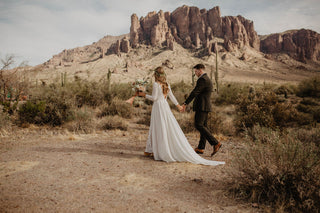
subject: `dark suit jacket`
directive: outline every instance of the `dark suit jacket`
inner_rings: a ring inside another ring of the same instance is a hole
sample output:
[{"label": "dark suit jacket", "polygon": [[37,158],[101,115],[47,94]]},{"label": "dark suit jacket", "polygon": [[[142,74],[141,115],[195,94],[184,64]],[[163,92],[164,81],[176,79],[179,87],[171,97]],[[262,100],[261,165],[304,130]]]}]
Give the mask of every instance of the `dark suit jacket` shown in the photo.
[{"label": "dark suit jacket", "polygon": [[193,111],[197,111],[210,112],[211,110],[211,103],[210,98],[211,100],[211,94],[213,90],[213,87],[212,82],[209,78],[206,73],[198,79],[195,87],[188,97],[185,102],[185,104],[189,104],[195,97],[195,99],[193,103]]}]

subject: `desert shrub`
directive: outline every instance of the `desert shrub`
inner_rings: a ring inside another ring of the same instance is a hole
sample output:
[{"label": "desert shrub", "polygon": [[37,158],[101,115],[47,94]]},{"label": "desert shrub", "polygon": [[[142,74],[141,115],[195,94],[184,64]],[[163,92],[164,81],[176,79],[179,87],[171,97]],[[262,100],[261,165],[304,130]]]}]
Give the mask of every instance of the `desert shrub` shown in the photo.
[{"label": "desert shrub", "polygon": [[300,102],[300,104],[312,106],[319,106],[319,103],[313,98],[303,98]]},{"label": "desert shrub", "polygon": [[[189,113],[182,113],[174,112],[175,117],[179,124],[181,128],[184,133],[188,133],[192,132],[197,131],[195,127],[194,121],[194,117],[195,115],[193,112]],[[208,116],[208,121],[207,125],[210,132],[216,134],[221,132],[222,126],[222,119],[220,115],[219,115],[214,111],[212,112],[210,112]]]},{"label": "desert shrub", "polygon": [[301,112],[307,113],[312,115],[314,120],[318,122],[320,122],[320,104],[315,100],[311,98],[305,98],[297,105],[297,109]]},{"label": "desert shrub", "polygon": [[277,126],[281,128],[290,126],[294,126],[294,123],[296,123],[301,115],[299,113],[294,107],[292,104],[288,103],[277,103],[273,106],[272,113],[271,111],[273,119],[276,125]]},{"label": "desert shrub", "polygon": [[191,84],[190,83],[188,84],[183,81],[180,81],[180,82],[172,84],[171,83],[171,88],[174,95],[179,103],[183,103],[186,99],[188,95],[189,95],[193,88]]},{"label": "desert shrub", "polygon": [[181,113],[175,112],[174,114],[176,118],[176,119],[179,124],[181,128],[184,133],[189,133],[195,131],[196,131],[194,123],[194,113]]},{"label": "desert shrub", "polygon": [[34,102],[30,101],[28,101],[20,107],[18,112],[19,114],[19,121],[22,123],[28,123],[43,124],[46,122],[42,122],[45,120],[45,115],[46,103],[43,101]]},{"label": "desert shrub", "polygon": [[13,115],[14,113],[17,109],[18,105],[18,101],[13,102],[9,101],[2,101],[4,102],[0,102],[0,105],[2,109],[1,111],[8,113],[9,115]]},{"label": "desert shrub", "polygon": [[[130,84],[126,83],[120,83],[116,84],[112,84],[111,87],[111,94],[115,97],[122,100],[126,100],[130,98],[134,93],[134,91],[132,91],[132,86]],[[148,90],[150,87],[150,85],[148,85],[147,88]],[[152,89],[152,86],[151,87]]]},{"label": "desert shrub", "polygon": [[313,143],[319,147],[320,147],[320,130],[319,128],[303,129],[299,129],[301,128],[297,129],[291,130],[290,134],[295,135],[297,139],[301,141],[303,143],[307,145],[309,144],[307,143]]},{"label": "desert shrub", "polygon": [[146,111],[145,109],[143,113],[139,115],[140,119],[137,122],[137,124],[144,124],[142,125],[150,126],[151,114],[152,108],[153,107],[150,106],[146,107]]},{"label": "desert shrub", "polygon": [[299,84],[296,92],[297,96],[304,97],[311,97],[320,98],[320,77],[316,76],[318,77],[314,77],[304,80]]},{"label": "desert shrub", "polygon": [[128,127],[129,126],[127,121],[125,121],[122,117],[116,116],[107,116],[103,118],[102,119],[100,123],[100,128],[104,130],[108,130],[119,129],[125,131],[127,131]]},{"label": "desert shrub", "polygon": [[72,90],[75,96],[75,100],[78,107],[82,107],[84,105],[95,107],[102,104],[106,96],[104,91],[102,91],[102,86],[95,82],[79,81],[73,83],[73,85],[69,85],[69,86]]},{"label": "desert shrub", "polygon": [[278,95],[282,95],[286,98],[288,98],[289,93],[290,94],[294,94],[294,92],[293,88],[288,86],[289,85],[282,85],[280,86],[275,89],[274,88],[274,92]]},{"label": "desert shrub", "polygon": [[223,84],[220,86],[219,93],[215,99],[214,103],[218,105],[222,105],[235,104],[237,101],[238,97],[243,95],[247,96],[249,94],[250,88],[251,90],[254,88],[243,84],[235,83],[230,83],[228,84]]},{"label": "desert shrub", "polygon": [[179,91],[185,93],[190,93],[193,88],[193,87],[190,83],[186,83],[183,81],[182,81],[175,83],[171,84],[171,88],[173,92],[177,92]]},{"label": "desert shrub", "polygon": [[285,95],[285,96],[289,94],[294,94],[295,91],[294,90],[293,86],[287,85],[282,85],[278,87],[273,91],[278,95]]},{"label": "desert shrub", "polygon": [[11,119],[8,113],[7,113],[3,111],[3,107],[0,107],[0,129],[2,129],[9,126],[11,123]]},{"label": "desert shrub", "polygon": [[283,209],[289,212],[316,212],[320,207],[320,196],[319,192],[320,182],[320,162],[319,149],[312,144],[305,145],[298,140],[295,136],[289,135],[282,135],[278,132],[269,129],[261,128],[257,128],[255,135],[257,136],[254,142],[250,140],[247,141],[247,146],[236,154],[230,170],[232,177],[230,186],[230,190],[238,196],[260,204],[264,204],[270,206],[274,209]]},{"label": "desert shrub", "polygon": [[292,104],[284,102],[285,103],[280,103],[277,96],[274,92],[258,92],[254,98],[244,96],[238,99],[237,112],[237,117],[236,124],[238,131],[242,131],[247,128],[251,128],[255,125],[258,125],[266,127],[275,129],[279,128],[282,129],[286,127],[294,126],[299,125],[308,125],[313,123],[313,118],[307,114],[299,112],[295,108]]},{"label": "desert shrub", "polygon": [[54,126],[58,126],[62,124],[69,119],[73,112],[71,111],[69,106],[61,100],[59,104],[51,102],[41,101],[28,101],[22,105],[19,109],[18,111],[19,121],[20,124],[26,123],[30,123],[42,125],[47,124]]},{"label": "desert shrub", "polygon": [[252,128],[253,126],[258,124],[262,126],[270,127],[274,128],[275,124],[272,115],[272,108],[277,102],[277,98],[274,93],[268,92],[270,93],[261,93],[253,99],[246,96],[242,96],[238,101],[237,109],[238,115],[238,120],[235,122],[239,130],[243,130],[243,128]]},{"label": "desert shrub", "polygon": [[67,124],[67,128],[71,131],[78,133],[87,133],[85,134],[91,133],[94,131],[95,127],[94,117],[94,113],[92,110],[85,107],[80,109],[75,110],[75,111],[72,117],[72,121]]},{"label": "desert shrub", "polygon": [[120,116],[124,118],[131,118],[133,113],[133,107],[124,101],[116,98],[114,99],[113,99],[111,103],[107,105],[103,105],[101,108],[101,112],[98,115],[98,117],[110,116],[114,116],[116,115]]},{"label": "desert shrub", "polygon": [[250,141],[264,143],[269,143],[275,140],[279,140],[279,139],[281,135],[279,131],[275,131],[270,128],[265,127],[258,125],[256,125],[251,128],[246,129],[245,132],[245,138],[249,139]]},{"label": "desert shrub", "polygon": [[213,111],[208,114],[208,121],[207,125],[210,132],[216,134],[221,133],[222,127],[222,121],[223,121],[221,116],[215,111]]}]

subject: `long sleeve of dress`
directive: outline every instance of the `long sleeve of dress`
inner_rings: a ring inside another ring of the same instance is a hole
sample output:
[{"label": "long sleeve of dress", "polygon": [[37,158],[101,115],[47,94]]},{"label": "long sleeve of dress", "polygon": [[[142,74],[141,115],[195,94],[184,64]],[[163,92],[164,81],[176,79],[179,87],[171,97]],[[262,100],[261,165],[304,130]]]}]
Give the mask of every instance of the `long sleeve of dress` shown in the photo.
[{"label": "long sleeve of dress", "polygon": [[156,82],[154,82],[153,85],[152,95],[150,95],[146,94],[146,98],[152,101],[156,101],[158,98],[159,87],[158,86]]},{"label": "long sleeve of dress", "polygon": [[169,87],[170,90],[169,91],[168,95],[170,99],[173,103],[174,105],[178,105],[179,104],[172,92],[171,88]]}]

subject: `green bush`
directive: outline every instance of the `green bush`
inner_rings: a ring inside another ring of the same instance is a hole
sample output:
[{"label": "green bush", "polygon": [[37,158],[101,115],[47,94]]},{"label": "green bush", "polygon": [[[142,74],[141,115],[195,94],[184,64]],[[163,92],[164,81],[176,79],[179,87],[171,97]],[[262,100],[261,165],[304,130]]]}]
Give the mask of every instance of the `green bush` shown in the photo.
[{"label": "green bush", "polygon": [[309,97],[320,98],[320,77],[316,76],[318,77],[313,77],[303,81],[298,85],[297,92],[296,91],[297,96],[304,97]]},{"label": "green bush", "polygon": [[75,100],[78,107],[81,107],[85,105],[95,107],[102,104],[106,96],[106,92],[102,91],[100,86],[98,83],[94,82],[88,82],[85,81],[81,82],[77,82],[77,84],[74,88],[73,86],[72,89],[75,95]]},{"label": "green bush", "polygon": [[129,104],[122,100],[116,98],[108,105],[104,105],[101,107],[101,111],[98,115],[98,117],[110,116],[114,116],[116,115],[120,116],[124,118],[131,118],[133,114],[133,107]]},{"label": "green bush", "polygon": [[258,125],[274,129],[280,128],[281,129],[288,127],[293,127],[299,125],[308,125],[314,123],[313,117],[307,114],[299,112],[290,102],[286,102],[280,103],[277,96],[274,92],[258,92],[253,98],[244,96],[238,99],[237,112],[237,117],[236,124],[238,131],[242,131],[247,128],[251,128],[256,125]]},{"label": "green bush", "polygon": [[319,192],[320,184],[320,160],[319,149],[312,144],[306,145],[293,135],[284,135],[269,129],[259,127],[255,132],[256,137],[254,142],[247,140],[247,146],[236,154],[230,170],[232,177],[229,189],[238,196],[260,204],[264,204],[274,209],[283,209],[289,212],[317,212],[320,207],[320,196]]},{"label": "green bush", "polygon": [[320,122],[320,105],[315,99],[311,98],[304,98],[297,106],[297,110],[299,110],[301,112],[307,113],[311,115],[312,115],[314,121]]},{"label": "green bush", "polygon": [[255,92],[252,86],[251,87],[244,84],[235,83],[232,83],[228,84],[223,84],[220,86],[219,93],[215,99],[214,103],[218,105],[223,105],[236,104],[239,97],[240,96],[247,96],[249,93],[249,91],[254,92]]},{"label": "green bush", "polygon": [[11,119],[8,113],[4,112],[3,111],[2,107],[0,107],[0,129],[2,129],[9,126],[11,123]]},{"label": "green bush", "polygon": [[62,101],[61,100],[59,104],[53,102],[39,101],[28,101],[20,107],[18,111],[19,118],[19,122],[20,124],[27,123],[31,123],[41,125],[48,124],[52,126],[59,126],[69,119],[72,114],[72,112],[67,104]]},{"label": "green bush", "polygon": [[259,125],[273,128],[277,127],[276,126],[272,116],[272,108],[277,102],[277,98],[274,93],[268,92],[270,93],[260,93],[254,98],[243,96],[238,100],[237,110],[238,116],[236,123],[239,131],[247,128],[251,128],[255,125],[259,124]]},{"label": "green bush", "polygon": [[[126,83],[120,83],[116,84],[112,84],[111,87],[111,92],[112,96],[117,98],[118,99],[122,100],[126,100],[128,99],[134,95],[134,91],[132,91],[132,86],[130,84]],[[149,86],[148,84],[147,89],[150,89],[150,85]],[[152,89],[152,86],[151,87]]]},{"label": "green bush", "polygon": [[46,107],[46,103],[43,101],[34,102],[30,101],[28,101],[20,107],[18,111],[19,117],[19,121],[22,123],[30,123],[41,124],[45,124],[46,117],[45,113]]}]

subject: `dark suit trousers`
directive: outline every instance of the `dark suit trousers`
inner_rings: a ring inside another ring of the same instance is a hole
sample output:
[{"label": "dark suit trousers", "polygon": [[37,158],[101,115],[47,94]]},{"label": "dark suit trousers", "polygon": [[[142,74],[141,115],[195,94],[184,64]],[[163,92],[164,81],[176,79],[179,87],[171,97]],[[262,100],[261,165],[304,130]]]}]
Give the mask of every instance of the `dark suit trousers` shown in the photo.
[{"label": "dark suit trousers", "polygon": [[208,116],[208,112],[196,111],[195,114],[195,127],[200,133],[200,139],[198,147],[198,149],[205,149],[206,141],[207,140],[212,146],[218,144],[218,142],[216,138],[210,133],[207,127]]}]

